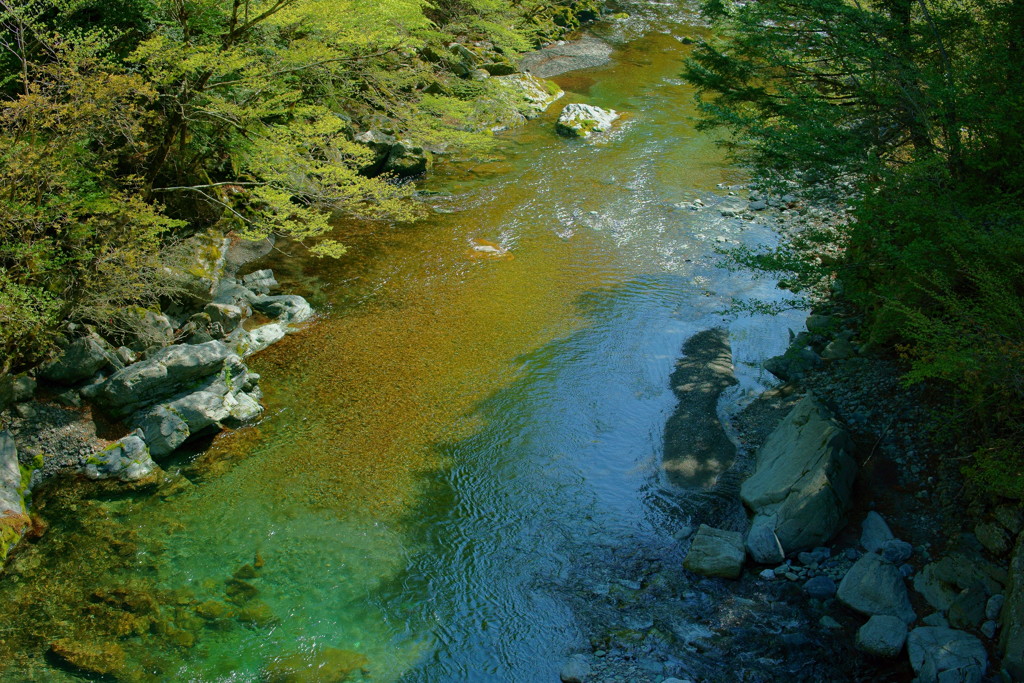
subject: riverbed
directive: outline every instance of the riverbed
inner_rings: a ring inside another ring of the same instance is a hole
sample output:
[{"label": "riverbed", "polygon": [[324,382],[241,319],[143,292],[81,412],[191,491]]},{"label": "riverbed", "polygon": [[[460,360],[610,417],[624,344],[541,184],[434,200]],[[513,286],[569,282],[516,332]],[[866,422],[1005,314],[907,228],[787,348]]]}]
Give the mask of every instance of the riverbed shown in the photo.
[{"label": "riverbed", "polygon": [[[603,552],[668,547],[694,510],[691,493],[668,484],[662,461],[664,425],[676,402],[669,379],[685,341],[700,330],[728,328],[738,383],[718,405],[723,417],[765,385],[761,360],[782,351],[797,318],[724,315],[735,297],[776,297],[775,285],[717,267],[721,247],[769,243],[775,234],[763,223],[685,207],[696,198],[712,206],[746,179],[694,125],[693,91],[677,77],[689,47],[680,38],[703,31],[688,11],[665,17],[638,5],[634,20],[597,29],[615,47],[610,64],[554,78],[568,94],[544,116],[500,137],[488,157],[444,162],[419,186],[425,217],[410,225],[341,221],[336,234],[350,252],[338,261],[312,260],[286,245],[266,262],[290,290],[307,296],[322,315],[305,329],[252,359],[266,392],[266,415],[259,425],[216,439],[208,449],[171,465],[180,483],[158,495],[54,500],[50,533],[22,554],[1,587],[3,680],[78,680],[43,654],[52,639],[90,638],[91,618],[106,624],[110,608],[147,618],[127,624],[118,646],[140,680],[252,681],[283,658],[337,649],[379,681],[554,681],[567,655],[590,648],[591,626],[570,589]],[[553,133],[556,114],[570,101],[620,110],[624,118],[611,132],[588,140],[566,140]],[[108,598],[116,586],[156,597],[142,613]]]}]

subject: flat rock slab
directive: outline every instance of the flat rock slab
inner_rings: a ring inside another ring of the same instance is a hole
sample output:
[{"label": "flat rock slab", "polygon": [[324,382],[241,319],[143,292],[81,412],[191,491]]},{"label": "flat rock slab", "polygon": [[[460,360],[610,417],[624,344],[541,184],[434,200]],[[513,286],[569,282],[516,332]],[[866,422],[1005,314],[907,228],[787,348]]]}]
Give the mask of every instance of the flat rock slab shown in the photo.
[{"label": "flat rock slab", "polygon": [[684,563],[685,568],[695,573],[710,577],[739,578],[745,557],[745,553],[742,534],[715,528],[702,524],[695,535]]},{"label": "flat rock slab", "polygon": [[[735,459],[735,447],[726,434],[717,414],[718,399],[723,391],[736,383],[728,334],[725,329],[717,328],[697,333],[683,345],[683,357],[678,361],[669,381],[678,400],[676,409],[666,423],[664,434],[664,448],[663,465],[669,482],[673,485],[688,488],[711,488],[716,484],[720,475],[731,467]],[[774,562],[779,560],[766,559],[758,561]]]},{"label": "flat rock slab", "polygon": [[610,45],[593,36],[585,36],[579,40],[552,45],[524,55],[520,61],[520,70],[541,78],[547,78],[571,71],[599,66],[609,62],[613,49]]},{"label": "flat rock slab", "polygon": [[919,627],[911,632],[908,638],[907,645],[910,661],[920,683],[977,683],[982,680],[988,665],[987,655],[984,646],[978,638],[962,631],[940,627]]}]

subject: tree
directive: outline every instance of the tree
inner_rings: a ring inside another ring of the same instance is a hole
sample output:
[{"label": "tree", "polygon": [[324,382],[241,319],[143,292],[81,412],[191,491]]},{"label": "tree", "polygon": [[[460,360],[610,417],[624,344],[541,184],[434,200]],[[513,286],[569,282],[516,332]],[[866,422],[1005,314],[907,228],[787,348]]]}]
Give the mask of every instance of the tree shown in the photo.
[{"label": "tree", "polygon": [[[1002,490],[1024,497],[1024,476],[1017,453],[1023,452],[1024,387],[1017,372],[1006,372],[1005,359],[1019,357],[1024,331],[1024,203],[1024,148],[1021,144],[1023,74],[1016,68],[1024,42],[1024,3],[1020,0],[876,0],[762,0],[740,6],[716,1],[707,8],[717,21],[715,38],[697,47],[685,75],[699,89],[704,128],[725,127],[731,132],[726,144],[764,186],[796,180],[808,195],[851,202],[851,221],[824,231],[809,231],[771,252],[736,254],[742,264],[789,272],[789,281],[812,297],[834,296],[833,283],[842,281],[842,301],[865,319],[864,336],[881,347],[900,351],[911,363],[908,381],[933,381],[946,385],[947,408],[956,415],[949,423],[972,435],[963,442],[979,454],[979,464],[1004,477]],[[999,396],[1001,408],[995,411],[989,397]],[[1004,480],[1011,469],[1017,479]]]}]

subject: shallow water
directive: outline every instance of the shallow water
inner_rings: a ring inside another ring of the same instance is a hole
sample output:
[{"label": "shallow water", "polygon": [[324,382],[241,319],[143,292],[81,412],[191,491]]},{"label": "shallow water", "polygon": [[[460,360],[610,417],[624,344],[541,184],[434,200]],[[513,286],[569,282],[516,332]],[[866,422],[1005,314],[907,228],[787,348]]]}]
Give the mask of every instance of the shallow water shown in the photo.
[{"label": "shallow water", "polygon": [[[177,495],[83,503],[105,526],[53,530],[75,540],[59,561],[46,540],[33,551],[48,575],[0,585],[0,612],[25,605],[33,594],[53,600],[34,627],[11,626],[0,646],[11,659],[3,680],[59,680],[66,677],[40,656],[47,639],[88,631],[83,603],[96,603],[92,588],[137,579],[162,602],[160,615],[197,638],[192,645],[171,645],[159,626],[121,640],[132,668],[155,680],[250,681],[282,655],[338,648],[364,654],[374,681],[555,681],[562,660],[583,643],[584,633],[559,589],[592,544],[627,543],[634,536],[670,538],[675,521],[661,464],[663,428],[675,401],[667,381],[685,339],[704,328],[728,325],[740,383],[721,410],[760,388],[759,360],[781,351],[793,319],[727,318],[720,313],[736,295],[775,296],[771,285],[715,268],[717,245],[771,241],[766,226],[673,207],[678,202],[724,193],[715,186],[744,179],[692,125],[692,93],[677,77],[687,47],[665,30],[698,31],[641,14],[641,19],[608,32],[619,41],[611,65],[557,78],[569,94],[544,117],[503,136],[491,160],[447,164],[427,180],[429,216],[413,225],[343,224],[337,230],[351,252],[339,262],[279,261],[271,265],[325,315],[254,359],[253,368],[263,376],[268,411],[260,425],[219,439],[193,462],[178,463],[188,482]],[[205,621],[171,615],[169,592],[187,590],[187,603],[214,601],[237,613],[243,602],[225,603],[227,580],[245,564],[255,565],[246,577],[272,618],[244,625],[234,616]],[[569,141],[553,135],[553,120],[569,100],[624,111],[626,120],[611,133],[591,141]],[[132,541],[122,558],[103,550],[112,534]],[[473,249],[484,242],[508,252],[496,258]],[[91,560],[74,560],[73,549],[89,547]],[[103,572],[81,574],[90,561]]]}]

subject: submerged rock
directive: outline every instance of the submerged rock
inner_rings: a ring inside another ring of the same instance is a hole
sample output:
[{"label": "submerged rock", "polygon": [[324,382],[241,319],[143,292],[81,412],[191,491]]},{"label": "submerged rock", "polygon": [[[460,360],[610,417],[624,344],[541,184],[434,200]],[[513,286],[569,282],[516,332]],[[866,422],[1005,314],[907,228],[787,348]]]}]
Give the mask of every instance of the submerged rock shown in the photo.
[{"label": "submerged rock", "polygon": [[299,652],[284,656],[272,662],[265,667],[265,679],[267,683],[341,683],[347,679],[352,672],[368,667],[369,659],[360,653],[337,648],[325,648],[316,652]]},{"label": "submerged rock", "polygon": [[313,316],[313,309],[303,297],[295,295],[280,295],[276,296],[260,296],[252,300],[252,308],[272,318],[278,319],[279,322],[288,324],[305,322]]},{"label": "submerged rock", "polygon": [[566,106],[563,110],[556,124],[556,132],[569,137],[578,137],[587,138],[593,134],[609,130],[614,122],[619,118],[619,114],[613,110],[607,110],[591,105],[574,103]]},{"label": "submerged rock", "polygon": [[587,683],[591,674],[591,667],[588,656],[581,654],[575,654],[568,659],[561,669],[559,675],[562,683]]},{"label": "submerged rock", "polygon": [[114,642],[90,643],[77,641],[71,638],[63,638],[51,643],[49,650],[50,657],[63,666],[74,671],[94,676],[110,677],[116,680],[136,680],[136,676],[130,676],[131,671],[126,662],[126,653],[120,645]]},{"label": "submerged rock", "polygon": [[613,51],[612,46],[593,36],[584,36],[581,40],[562,42],[525,55],[520,60],[521,70],[543,78],[549,78],[570,71],[598,66],[609,61]]},{"label": "submerged rock", "polygon": [[728,332],[720,327],[697,333],[688,339],[682,349],[683,357],[677,361],[669,381],[678,400],[676,408],[665,424],[664,435],[664,467],[668,481],[675,486],[710,489],[714,487],[722,474],[730,468],[735,459],[735,447],[723,428],[717,413],[718,400],[723,391],[736,383]]},{"label": "submerged rock", "polygon": [[754,474],[741,485],[741,499],[755,513],[754,525],[770,525],[786,553],[825,544],[843,526],[858,466],[851,456],[852,442],[848,434],[833,420],[826,408],[809,395],[798,403],[758,450]]},{"label": "submerged rock", "polygon": [[738,578],[741,572],[745,554],[742,534],[715,528],[702,524],[693,538],[689,551],[684,561],[684,567],[695,573],[711,577]]}]

